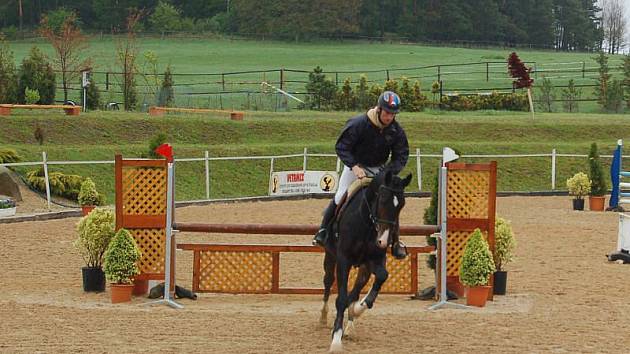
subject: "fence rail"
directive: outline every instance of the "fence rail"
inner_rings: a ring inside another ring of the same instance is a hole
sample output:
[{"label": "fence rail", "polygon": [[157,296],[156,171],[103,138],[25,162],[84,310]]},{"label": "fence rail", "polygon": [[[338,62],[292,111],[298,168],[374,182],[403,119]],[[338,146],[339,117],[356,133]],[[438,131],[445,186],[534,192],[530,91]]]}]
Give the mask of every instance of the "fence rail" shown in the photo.
[{"label": "fence rail", "polygon": [[[204,162],[205,192],[205,199],[198,199],[192,201],[206,201],[217,200],[211,198],[210,182],[211,178],[210,162],[227,161],[244,161],[258,160],[269,161],[269,177],[274,171],[275,164],[279,159],[302,158],[302,170],[308,170],[309,158],[331,158],[336,160],[336,171],[341,172],[342,164],[335,154],[319,153],[309,153],[306,147],[302,153],[278,155],[244,156],[218,157],[210,157],[209,151],[205,151],[203,157],[183,158],[174,160],[179,163]],[[587,158],[587,154],[559,154],[555,148],[549,153],[515,154],[478,154],[462,155],[460,159],[513,159],[536,158],[549,158],[550,171],[549,176],[549,191],[556,191],[557,166],[559,158]],[[48,175],[49,166],[72,165],[81,165],[114,164],[114,160],[72,161],[60,161],[48,160],[46,152],[42,152],[42,161],[8,163],[0,164],[0,166],[13,167],[42,166],[46,183],[46,193],[48,206],[50,210],[51,200],[51,192]],[[417,186],[419,191],[428,191],[423,188],[423,158],[441,159],[441,154],[422,154],[418,148],[410,155],[410,159],[415,159],[416,164]],[[603,158],[612,159],[613,155],[599,155]],[[542,171],[538,175],[547,173]],[[239,197],[229,199],[243,199]],[[265,197],[263,195],[253,197]]]}]

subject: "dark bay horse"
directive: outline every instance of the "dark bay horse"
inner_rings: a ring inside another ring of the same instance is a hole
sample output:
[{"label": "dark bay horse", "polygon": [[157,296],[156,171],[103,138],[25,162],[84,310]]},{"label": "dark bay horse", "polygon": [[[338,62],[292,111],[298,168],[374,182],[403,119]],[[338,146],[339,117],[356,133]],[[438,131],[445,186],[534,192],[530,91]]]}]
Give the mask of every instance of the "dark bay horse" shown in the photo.
[{"label": "dark bay horse", "polygon": [[[331,235],[338,235],[338,237],[328,237],[324,262],[324,303],[320,321],[325,325],[327,321],[328,300],[333,282],[337,279],[338,296],[336,300],[336,308],[337,312],[332,334],[331,352],[342,351],[344,312],[348,308],[348,329],[352,327],[352,321],[362,314],[367,308],[372,308],[381,287],[388,277],[386,266],[386,254],[388,246],[392,241],[392,236],[398,233],[399,225],[398,221],[400,212],[405,204],[404,189],[411,181],[411,174],[402,179],[387,169],[374,177],[369,185],[356,193],[347,203],[332,229]],[[348,277],[352,266],[360,268],[352,291],[348,294]],[[375,280],[371,289],[365,297],[359,301],[360,292],[369,280],[371,274],[375,274]]]}]

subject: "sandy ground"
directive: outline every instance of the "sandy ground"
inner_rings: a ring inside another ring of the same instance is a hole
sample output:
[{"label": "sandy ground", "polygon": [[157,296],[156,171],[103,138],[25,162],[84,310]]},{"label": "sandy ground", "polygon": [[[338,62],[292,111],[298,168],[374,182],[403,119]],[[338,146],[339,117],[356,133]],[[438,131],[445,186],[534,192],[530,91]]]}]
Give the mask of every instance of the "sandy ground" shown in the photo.
[{"label": "sandy ground", "polygon": [[[354,353],[476,353],[627,353],[630,347],[630,300],[630,265],[607,263],[605,255],[616,247],[617,214],[571,211],[569,197],[504,197],[498,199],[498,214],[512,221],[518,244],[515,261],[508,265],[508,295],[498,297],[483,309],[428,311],[432,302],[412,300],[405,296],[381,295],[373,308],[358,321],[355,331],[344,341],[346,351]],[[131,304],[110,305],[109,293],[85,294],[81,287],[81,258],[72,246],[77,218],[10,224],[0,224],[0,288],[0,352],[212,352],[216,353],[285,352],[326,352],[330,343],[330,327],[334,313],[332,305],[327,326],[318,325],[321,298],[314,295],[228,295],[200,294],[198,301],[180,300],[185,309],[174,310],[165,306],[145,306],[147,299],[135,298]],[[177,209],[177,220],[205,222],[317,223],[326,200],[237,203]],[[321,255],[297,255],[283,259],[282,279],[287,284],[318,286],[321,282]],[[180,234],[177,241],[264,242],[288,242],[307,245],[310,236],[247,236]],[[428,199],[409,199],[402,216],[404,224],[418,224]],[[192,256],[186,252],[177,252],[178,283],[190,288]],[[430,285],[434,282],[423,261],[420,273],[420,288]],[[415,244],[423,240],[407,238],[408,243]]]}]

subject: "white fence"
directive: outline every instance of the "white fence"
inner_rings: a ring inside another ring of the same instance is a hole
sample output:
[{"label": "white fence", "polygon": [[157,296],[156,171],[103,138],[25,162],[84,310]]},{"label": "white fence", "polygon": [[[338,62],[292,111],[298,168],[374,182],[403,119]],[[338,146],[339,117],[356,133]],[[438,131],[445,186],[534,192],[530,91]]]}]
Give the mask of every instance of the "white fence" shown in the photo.
[{"label": "white fence", "polygon": [[[236,157],[210,157],[209,152],[205,151],[203,157],[195,158],[187,158],[175,159],[176,162],[205,162],[205,198],[197,201],[212,200],[210,186],[211,175],[210,161],[265,160],[270,161],[269,177],[274,170],[274,162],[279,159],[303,157],[303,171],[307,170],[309,157],[327,157],[336,158],[336,154],[331,154],[309,153],[305,147],[302,154],[276,155]],[[552,149],[551,153],[545,154],[512,154],[490,155],[462,155],[461,159],[479,158],[486,159],[490,158],[497,159],[544,158],[546,157],[550,159],[550,186],[552,191],[556,189],[556,174],[557,159],[561,157],[580,158],[585,158],[589,155],[583,154],[560,154],[556,152],[556,149]],[[34,162],[25,162],[0,164],[0,166],[12,167],[25,166],[42,166],[46,183],[46,193],[49,210],[51,201],[48,174],[48,170],[49,166],[58,165],[73,165],[114,164],[114,160],[94,161],[48,161],[46,152],[42,152],[42,160]],[[441,158],[440,154],[421,154],[419,149],[416,149],[415,153],[410,154],[410,159],[416,159],[416,171],[418,187],[419,191],[423,191],[422,170],[422,158]],[[340,173],[342,165],[341,161],[337,158],[336,165],[336,170]],[[601,155],[602,158],[612,158],[612,155]],[[539,176],[546,172],[541,171]]]}]

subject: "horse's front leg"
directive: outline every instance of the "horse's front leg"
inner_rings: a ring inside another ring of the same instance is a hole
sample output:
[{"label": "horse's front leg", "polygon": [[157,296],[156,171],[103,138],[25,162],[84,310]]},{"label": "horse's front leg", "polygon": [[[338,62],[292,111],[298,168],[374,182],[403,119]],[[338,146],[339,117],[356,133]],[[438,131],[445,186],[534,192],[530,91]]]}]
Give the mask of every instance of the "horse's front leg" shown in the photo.
[{"label": "horse's front leg", "polygon": [[332,340],[330,348],[330,352],[341,352],[343,349],[342,341],[343,333],[343,329],[344,313],[348,305],[348,297],[347,288],[348,276],[350,268],[350,264],[346,259],[338,258],[336,272],[338,295],[336,301],[336,308],[337,312],[332,333]]},{"label": "horse's front leg", "polygon": [[371,309],[375,301],[382,286],[388,277],[388,273],[386,269],[385,255],[382,260],[382,261],[371,263],[372,268],[375,275],[375,280],[372,287],[369,292],[360,302],[353,304],[353,309],[352,309],[354,317],[355,318],[359,317],[366,309]]},{"label": "horse's front leg", "polygon": [[348,321],[345,330],[345,336],[349,335],[350,331],[352,330],[354,321],[360,314],[360,312],[357,316],[354,312],[354,308],[356,307],[361,291],[369,280],[371,274],[369,270],[365,264],[360,267],[352,290],[349,295],[348,300],[349,304],[348,309]]},{"label": "horse's front leg", "polygon": [[324,283],[323,307],[321,311],[320,324],[324,326],[327,324],[328,306],[328,302],[331,288],[335,278],[335,266],[336,262],[335,257],[332,253],[326,252],[324,260],[324,269],[325,273],[323,281]]}]

